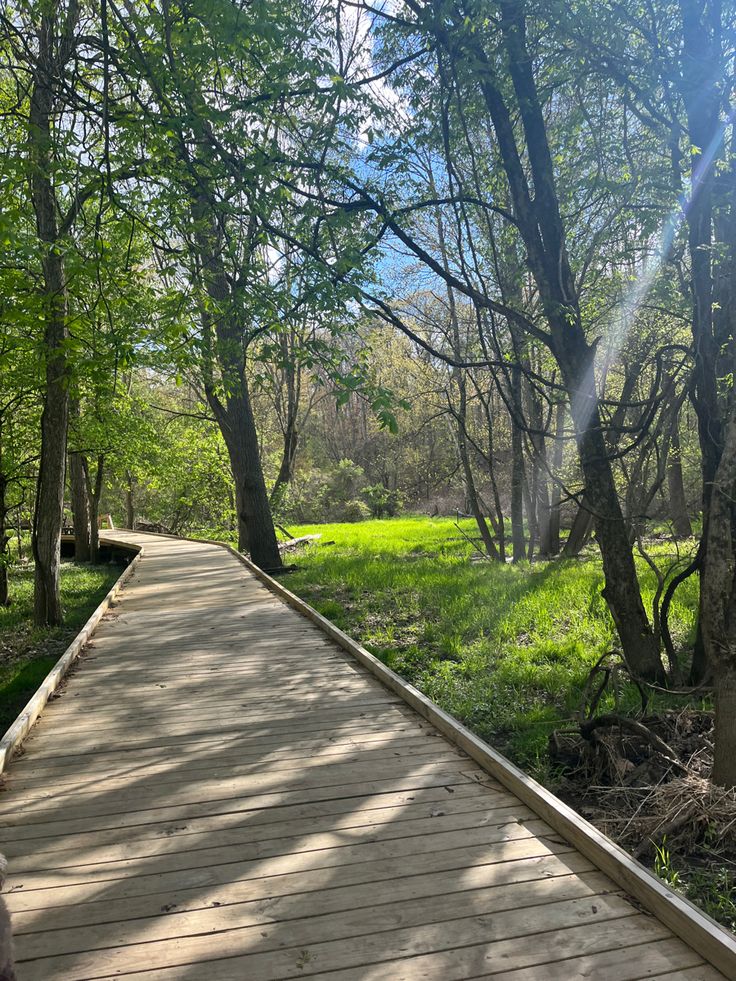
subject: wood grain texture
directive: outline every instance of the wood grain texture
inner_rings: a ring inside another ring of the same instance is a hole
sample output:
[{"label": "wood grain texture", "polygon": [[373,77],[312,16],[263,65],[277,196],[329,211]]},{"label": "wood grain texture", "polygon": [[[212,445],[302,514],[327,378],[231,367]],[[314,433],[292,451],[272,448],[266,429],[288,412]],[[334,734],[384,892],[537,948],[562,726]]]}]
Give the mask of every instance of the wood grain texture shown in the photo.
[{"label": "wood grain texture", "polygon": [[113,614],[102,621],[62,696],[50,702],[7,773],[0,801],[0,845],[12,863],[7,896],[16,929],[19,981],[80,981],[118,977],[151,981],[252,981],[294,977],[345,979],[568,979],[701,978],[736,977],[733,963],[718,971],[662,920],[645,914],[571,834],[563,834],[546,796],[536,797],[532,780],[518,788],[469,740],[427,709],[423,697],[346,646],[314,613],[311,623],[283,601],[235,556],[218,545],[119,531],[108,536],[146,549]]}]

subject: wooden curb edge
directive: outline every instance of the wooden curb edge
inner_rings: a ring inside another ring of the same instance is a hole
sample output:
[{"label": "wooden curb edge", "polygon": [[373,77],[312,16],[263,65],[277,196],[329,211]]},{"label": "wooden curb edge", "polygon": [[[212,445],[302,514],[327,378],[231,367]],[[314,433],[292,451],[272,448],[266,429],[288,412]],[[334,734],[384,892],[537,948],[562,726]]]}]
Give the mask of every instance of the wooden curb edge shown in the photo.
[{"label": "wooden curb edge", "polygon": [[113,544],[136,551],[136,555],[126,567],[66,650],[45,678],[42,683],[0,740],[0,774],[2,774],[40,715],[52,695],[58,688],[124,584],[128,581],[144,554],[143,547],[115,541],[101,537],[100,544]]},{"label": "wooden curb edge", "polygon": [[221,541],[136,531],[132,533],[216,546],[227,550],[284,602],[311,621],[393,692],[439,730],[574,846],[648,911],[672,930],[674,934],[730,979],[736,980],[736,937],[684,897],[672,891],[657,877],[575,811],[394,672],[358,643],[232,546]]}]

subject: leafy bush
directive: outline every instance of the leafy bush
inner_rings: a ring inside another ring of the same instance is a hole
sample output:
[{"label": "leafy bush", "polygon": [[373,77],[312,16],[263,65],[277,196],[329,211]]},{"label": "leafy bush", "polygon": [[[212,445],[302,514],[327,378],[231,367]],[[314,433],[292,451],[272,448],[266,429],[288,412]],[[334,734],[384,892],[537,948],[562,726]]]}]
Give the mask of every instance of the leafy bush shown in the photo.
[{"label": "leafy bush", "polygon": [[395,517],[401,509],[402,503],[400,493],[396,490],[391,490],[380,484],[363,487],[362,494],[370,509],[372,516],[378,518],[387,517]]},{"label": "leafy bush", "polygon": [[323,502],[328,514],[337,513],[341,507],[357,499],[366,483],[363,468],[348,459],[342,459],[328,476],[323,495]]},{"label": "leafy bush", "polygon": [[356,498],[345,503],[341,508],[338,514],[338,520],[346,522],[355,522],[364,520],[371,517],[371,512],[369,507],[361,500]]},{"label": "leafy bush", "polygon": [[363,469],[350,460],[344,459],[329,471],[310,470],[297,475],[282,500],[280,516],[301,522],[346,521],[359,521],[370,516],[370,509],[360,498],[366,482]]}]

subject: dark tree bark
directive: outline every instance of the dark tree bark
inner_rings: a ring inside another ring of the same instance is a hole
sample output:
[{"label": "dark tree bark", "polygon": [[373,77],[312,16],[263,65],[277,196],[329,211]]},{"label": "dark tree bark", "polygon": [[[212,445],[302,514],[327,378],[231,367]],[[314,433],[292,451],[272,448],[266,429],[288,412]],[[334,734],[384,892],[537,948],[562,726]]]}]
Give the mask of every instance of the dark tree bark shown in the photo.
[{"label": "dark tree bark", "polygon": [[90,546],[90,510],[82,454],[78,452],[70,452],[68,456],[69,468],[69,479],[75,542],[75,559],[79,562],[89,562],[91,557]]},{"label": "dark tree bark", "polygon": [[667,480],[670,515],[672,522],[675,536],[679,538],[688,538],[692,536],[692,528],[688,511],[683,477],[681,457],[681,444],[679,432],[679,418],[674,416],[667,467]]},{"label": "dark tree bark", "polygon": [[[686,214],[691,265],[692,327],[695,354],[693,373],[693,406],[697,416],[703,481],[703,524],[707,526],[712,486],[720,459],[722,443],[722,417],[718,394],[718,372],[719,342],[714,333],[713,300],[713,198],[715,173],[712,164],[703,169],[699,164],[699,156],[693,156],[693,168],[698,174]],[[705,154],[719,131],[721,102],[719,66],[722,62],[719,5],[697,0],[680,0],[683,34],[681,86],[687,117],[689,141]]]},{"label": "dark tree bark", "polygon": [[132,530],[135,528],[136,519],[135,500],[135,484],[134,479],[130,471],[126,469],[126,489],[125,493],[126,507],[126,527]]},{"label": "dark tree bark", "polygon": [[272,511],[277,510],[292,479],[298,447],[297,413],[298,405],[294,404],[289,394],[288,401],[286,428],[283,437],[283,447],[280,467],[270,495],[270,504]]},{"label": "dark tree bark", "polygon": [[89,505],[90,527],[90,561],[95,565],[99,559],[99,512],[103,483],[105,463],[105,454],[99,454],[96,461],[96,468],[93,482],[89,462],[86,456],[82,457],[84,477]]},{"label": "dark tree bark", "polygon": [[697,416],[703,488],[703,539],[698,555],[701,583],[699,628],[690,676],[696,682],[712,673],[715,686],[716,717],[714,781],[732,787],[736,785],[736,599],[733,580],[736,553],[734,492],[736,475],[736,425],[732,395],[719,397],[719,380],[732,371],[736,338],[733,283],[736,270],[736,164],[732,158],[719,174],[721,110],[729,111],[729,89],[722,84],[730,69],[724,58],[722,5],[701,0],[680,0],[683,45],[680,69],[680,87],[686,111],[689,142],[701,151],[692,155],[692,190],[686,213],[691,270],[692,326],[694,357],[692,403]]},{"label": "dark tree bark", "polygon": [[0,606],[4,607],[9,604],[9,573],[10,555],[9,544],[11,540],[11,534],[8,525],[8,518],[10,511],[7,501],[7,496],[10,480],[4,455],[4,411],[0,416]]},{"label": "dark tree bark", "polygon": [[29,181],[38,237],[42,250],[44,317],[44,360],[45,386],[41,425],[41,446],[32,539],[35,568],[34,599],[34,622],[38,625],[59,625],[63,618],[60,594],[60,548],[63,514],[69,398],[66,347],[67,336],[67,296],[63,249],[60,242],[53,174],[54,162],[53,134],[54,92],[71,52],[78,13],[77,0],[69,0],[62,37],[56,37],[61,12],[57,3],[48,4],[41,17],[38,32],[38,50],[30,98],[28,136],[29,158]]},{"label": "dark tree bark", "polygon": [[[532,478],[530,491],[531,503],[535,520],[529,524],[534,527],[534,538],[537,551],[541,558],[551,555],[550,526],[551,521],[548,475],[549,475],[544,427],[543,409],[538,395],[528,383],[525,387],[527,410],[526,416],[530,425],[530,440],[532,448]],[[531,372],[532,364],[528,346],[521,348],[521,362],[525,373]],[[533,551],[530,545],[529,560],[533,558]]]},{"label": "dark tree bark", "polygon": [[714,480],[711,497],[711,514],[707,531],[706,547],[708,558],[701,572],[701,630],[710,665],[714,676],[716,701],[715,756],[712,780],[727,787],[736,787],[736,559],[736,539],[734,519],[734,494],[736,490],[736,415],[729,422],[724,446]]},{"label": "dark tree bark", "polygon": [[8,509],[6,504],[7,498],[7,480],[5,474],[0,473],[0,607],[8,606],[9,602],[9,576],[8,572],[10,559],[9,545],[11,538],[7,525]]},{"label": "dark tree bark", "polygon": [[526,549],[524,525],[524,493],[525,477],[523,435],[519,420],[522,413],[521,386],[521,372],[517,365],[511,369],[511,385],[513,412],[510,420],[511,428],[511,447],[512,457],[511,490],[512,561],[517,562],[526,558]]},{"label": "dark tree bark", "polygon": [[486,518],[482,511],[476,487],[468,449],[468,445],[465,430],[467,419],[467,404],[466,391],[464,379],[458,378],[460,393],[460,404],[457,412],[456,425],[457,429],[456,439],[465,485],[467,503],[475,521],[486,553],[490,558],[498,560],[500,556]]},{"label": "dark tree bark", "polygon": [[559,402],[555,411],[555,441],[552,456],[552,468],[553,478],[550,505],[549,549],[551,555],[555,556],[559,554],[561,549],[560,530],[561,508],[561,488],[562,470],[564,459],[564,443],[566,408],[565,403]]},{"label": "dark tree bark", "polygon": [[537,510],[536,467],[532,461],[531,466],[525,464],[522,488],[524,505],[526,517],[528,536],[526,547],[526,557],[531,563],[537,545],[538,531]]},{"label": "dark tree bark", "polygon": [[212,392],[208,393],[208,399],[222,432],[228,451],[236,489],[236,506],[238,526],[238,546],[240,550],[249,552],[253,561],[266,571],[280,569],[282,564],[277,542],[260,460],[257,433],[246,381],[244,374],[237,393],[231,393],[222,401]]},{"label": "dark tree bark", "polygon": [[572,524],[569,534],[562,551],[562,558],[573,558],[578,556],[589,540],[593,530],[593,516],[587,505],[585,496],[583,496]]}]

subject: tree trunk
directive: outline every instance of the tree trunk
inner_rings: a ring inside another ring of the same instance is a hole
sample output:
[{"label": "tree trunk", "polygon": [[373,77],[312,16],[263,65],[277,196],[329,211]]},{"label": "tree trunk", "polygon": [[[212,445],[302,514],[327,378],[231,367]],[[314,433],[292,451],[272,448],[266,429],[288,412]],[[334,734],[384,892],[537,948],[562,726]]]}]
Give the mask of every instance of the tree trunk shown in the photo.
[{"label": "tree trunk", "polygon": [[[560,360],[573,411],[580,461],[586,488],[585,495],[593,514],[593,523],[602,558],[606,586],[602,592],[613,618],[621,642],[624,659],[633,674],[647,680],[664,681],[664,673],[658,640],[650,624],[645,610],[627,529],[617,492],[609,455],[601,423],[593,373],[590,369],[590,353],[582,336],[571,330],[566,338],[578,347],[578,352],[567,350]],[[587,377],[588,382],[581,385],[579,379]],[[583,350],[586,355],[584,359],[579,356]]]},{"label": "tree trunk", "polygon": [[67,417],[66,360],[57,342],[63,331],[61,324],[65,319],[65,312],[63,317],[50,316],[51,323],[46,328],[47,352],[46,389],[41,422],[41,448],[32,538],[35,567],[34,594],[34,621],[36,625],[60,625],[63,620],[60,592],[60,548],[63,519]]},{"label": "tree trunk", "polygon": [[[531,467],[525,466],[525,477],[522,487],[528,534],[526,557],[531,563],[537,543],[538,522],[537,517],[537,468],[533,461]],[[528,476],[531,469],[531,484]]]},{"label": "tree trunk", "polygon": [[79,452],[69,452],[69,479],[75,542],[75,561],[88,563],[91,559],[90,542],[90,512],[86,481],[82,456]]},{"label": "tree trunk", "polygon": [[126,527],[132,530],[135,528],[135,523],[136,519],[135,514],[134,480],[130,471],[126,469]]},{"label": "tree trunk", "polygon": [[701,571],[701,614],[700,623],[705,654],[714,674],[716,712],[715,751],[713,780],[729,787],[736,786],[736,509],[733,496],[736,485],[736,407],[726,428],[722,454],[712,487],[706,545],[708,559]]},{"label": "tree trunk", "polygon": [[280,467],[270,495],[270,507],[274,512],[278,509],[292,479],[298,446],[298,438],[296,412],[292,412],[290,405],[286,429],[284,437],[282,457]]},{"label": "tree trunk", "polygon": [[[52,122],[55,81],[59,73],[57,42],[55,31],[57,11],[54,4],[41,18],[38,35],[39,49],[34,80],[30,98],[28,137],[31,194],[42,255],[44,318],[44,359],[45,386],[41,425],[41,444],[32,540],[35,569],[34,596],[34,622],[38,625],[60,625],[63,618],[60,594],[60,547],[63,518],[67,430],[68,426],[67,299],[63,251],[60,247],[53,176],[54,159]],[[66,29],[73,33],[76,19],[70,8]]]},{"label": "tree trunk", "polygon": [[5,475],[0,472],[0,608],[9,605],[9,584],[8,571],[10,559],[9,544],[11,537],[8,532],[7,521],[8,509],[6,503],[7,480]]},{"label": "tree trunk", "polygon": [[486,553],[491,559],[499,560],[499,553],[487,522],[480,505],[470,462],[466,439],[462,427],[462,423],[458,423],[457,444],[464,477],[467,502],[477,526]]},{"label": "tree trunk", "polygon": [[[546,442],[544,434],[544,412],[538,396],[530,384],[524,386],[528,409],[527,416],[530,426],[530,439],[533,451],[533,473],[531,491],[535,519],[534,524],[535,539],[539,556],[547,557],[551,554],[550,531],[550,507]],[[519,345],[522,368],[528,377],[532,370],[532,362],[529,345]],[[529,559],[532,560],[532,551],[530,547]]]},{"label": "tree trunk", "polygon": [[499,558],[502,562],[506,562],[506,532],[504,524],[504,517],[495,469],[495,448],[494,421],[489,400],[484,402],[484,406],[488,430],[488,470],[492,489],[495,517],[492,521],[498,544]]},{"label": "tree trunk", "polygon": [[704,4],[701,0],[680,0],[683,34],[681,89],[686,109],[689,141],[699,152],[691,157],[693,171],[698,171],[694,184],[695,190],[685,211],[691,264],[692,326],[695,356],[693,370],[693,406],[697,416],[703,481],[703,525],[707,525],[711,491],[720,456],[722,443],[722,422],[718,396],[718,361],[719,345],[713,332],[713,244],[712,240],[714,161],[703,167],[701,162],[719,128],[721,102],[719,65],[722,60],[718,30],[714,31],[709,16],[717,10],[717,5]]},{"label": "tree trunk", "polygon": [[[696,0],[680,0],[683,39],[679,81],[687,118],[688,141],[700,151],[691,155],[692,198],[685,209],[691,267],[692,326],[694,361],[691,400],[697,419],[701,457],[703,528],[700,555],[700,597],[698,630],[691,669],[691,680],[699,682],[712,671],[716,681],[716,737],[723,739],[723,745],[716,744],[716,774],[731,786],[735,785],[733,735],[728,737],[729,720],[723,718],[729,707],[729,691],[733,686],[734,664],[723,665],[718,653],[728,649],[728,625],[721,621],[719,637],[717,612],[726,601],[724,577],[727,568],[722,546],[726,519],[722,501],[718,503],[717,525],[711,533],[711,507],[717,479],[724,488],[723,471],[727,427],[718,391],[721,377],[732,371],[733,347],[733,305],[730,301],[736,248],[734,184],[734,165],[719,178],[729,188],[719,204],[720,220],[714,223],[714,196],[717,186],[718,152],[708,154],[720,131],[721,110],[728,107],[721,81],[726,71],[722,41],[721,6]],[[720,289],[716,291],[713,273],[714,262],[720,272]],[[727,233],[722,240],[714,239],[717,227]],[[720,352],[726,353],[727,364],[719,366]],[[724,324],[716,335],[716,322],[725,320]],[[711,542],[717,549],[715,560],[711,554]],[[718,687],[724,688],[724,697],[719,700]],[[736,648],[732,638],[731,655]],[[729,546],[733,560],[733,542]]]},{"label": "tree trunk", "polygon": [[83,456],[83,466],[89,504],[90,520],[90,560],[93,564],[97,564],[99,557],[99,512],[103,482],[105,462],[104,454],[100,454],[97,458],[94,484],[92,483],[88,459]]},{"label": "tree trunk", "polygon": [[588,541],[593,531],[593,516],[587,506],[586,498],[584,495],[574,519],[569,534],[562,551],[562,558],[573,558],[578,556]]},{"label": "tree trunk", "polygon": [[538,552],[540,557],[547,558],[552,554],[551,535],[551,510],[549,494],[548,473],[546,466],[546,451],[542,458],[545,462],[536,464],[536,473],[535,477],[536,491],[535,497],[536,501]]},{"label": "tree trunk", "polygon": [[[456,369],[453,373],[458,390],[458,407],[453,417],[456,428],[456,443],[463,473],[466,495],[466,505],[475,520],[487,556],[495,560],[499,560],[499,553],[481,507],[476,487],[468,449],[467,424],[467,395],[466,380],[461,371]],[[454,315],[454,300],[451,304],[451,313],[453,317],[456,353],[460,347],[458,321]]]},{"label": "tree trunk", "polygon": [[688,512],[683,478],[681,458],[681,446],[679,432],[679,418],[675,416],[673,424],[667,467],[667,478],[670,514],[673,524],[674,531],[677,538],[688,538],[692,536],[692,528]]},{"label": "tree trunk", "polygon": [[[512,559],[514,563],[526,558],[524,523],[523,517],[524,511],[523,501],[525,480],[522,430],[516,418],[511,416],[511,429],[512,468],[511,477],[511,515],[512,537]],[[519,367],[513,367],[511,380],[512,394],[514,413],[521,412],[521,379]]]},{"label": "tree trunk", "polygon": [[550,505],[550,516],[549,543],[550,555],[558,555],[561,549],[560,530],[561,506],[561,478],[564,459],[564,440],[566,409],[564,402],[559,402],[556,409],[555,442],[553,452],[553,478]]},{"label": "tree trunk", "polygon": [[[736,788],[736,670],[732,669],[722,673],[717,672],[715,678],[715,726],[714,739],[715,751],[712,778],[714,783],[729,788]],[[732,649],[730,657],[732,664],[736,666],[736,649]]]},{"label": "tree trunk", "polygon": [[261,464],[257,434],[245,377],[243,374],[241,393],[231,392],[224,404],[220,402],[210,403],[222,431],[228,451],[235,485],[238,532],[238,547],[240,551],[249,552],[253,562],[265,571],[274,571],[283,567],[278,547]]},{"label": "tree trunk", "polygon": [[[230,292],[223,262],[219,231],[205,199],[199,198],[192,202],[192,214],[197,225],[196,238],[201,260],[203,285],[216,310],[215,317],[208,305],[203,304],[201,308],[204,341],[203,376],[206,397],[220,428],[227,447],[235,485],[239,550],[249,552],[254,563],[266,571],[277,571],[283,568],[261,463],[258,438],[245,371],[244,329],[238,318],[238,308]],[[219,368],[222,396],[218,391],[213,372],[215,361]]]}]

